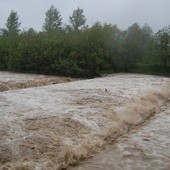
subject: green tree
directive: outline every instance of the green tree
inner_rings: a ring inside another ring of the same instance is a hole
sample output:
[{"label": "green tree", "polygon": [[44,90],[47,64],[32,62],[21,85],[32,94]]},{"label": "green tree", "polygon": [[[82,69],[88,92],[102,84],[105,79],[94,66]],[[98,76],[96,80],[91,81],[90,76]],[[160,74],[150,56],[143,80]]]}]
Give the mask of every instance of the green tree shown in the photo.
[{"label": "green tree", "polygon": [[161,62],[162,62],[165,69],[167,68],[167,65],[170,60],[170,28],[165,28],[161,30],[157,33],[157,39],[159,50],[159,54]]},{"label": "green tree", "polygon": [[137,64],[141,61],[143,53],[143,49],[142,34],[142,30],[138,24],[136,23],[129,27],[127,31],[122,45],[123,45],[123,51],[124,61],[123,59],[124,65],[124,70],[127,71],[128,71],[136,67]]},{"label": "green tree", "polygon": [[5,36],[9,35],[9,33],[7,29],[3,28],[0,29],[0,34],[1,36]]},{"label": "green tree", "polygon": [[56,29],[60,29],[62,24],[62,18],[59,11],[52,5],[49,10],[45,13],[46,16],[44,26],[43,24],[43,29],[46,31],[54,30]]},{"label": "green tree", "polygon": [[19,17],[17,13],[18,12],[12,11],[11,12],[7,20],[7,21],[6,25],[7,29],[1,29],[2,33],[2,35],[8,35],[13,33],[18,34],[20,30],[19,28],[21,24],[19,21]]},{"label": "green tree", "polygon": [[83,13],[83,9],[81,9],[78,7],[75,11],[74,9],[72,16],[70,16],[69,20],[72,26],[75,31],[79,30],[81,28],[85,27],[86,21],[86,19]]},{"label": "green tree", "polygon": [[157,65],[157,61],[155,41],[152,29],[148,26],[150,25],[145,24],[142,28],[142,46],[143,50],[142,59],[142,63],[143,67],[149,67]]}]

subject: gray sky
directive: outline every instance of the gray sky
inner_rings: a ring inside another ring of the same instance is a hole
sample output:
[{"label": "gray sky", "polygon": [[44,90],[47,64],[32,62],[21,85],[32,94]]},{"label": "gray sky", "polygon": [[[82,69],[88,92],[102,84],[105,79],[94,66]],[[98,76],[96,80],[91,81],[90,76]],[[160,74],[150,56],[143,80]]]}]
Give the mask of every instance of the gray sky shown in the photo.
[{"label": "gray sky", "polygon": [[84,13],[87,19],[87,24],[90,25],[94,24],[97,21],[105,22],[115,24],[117,24],[120,29],[125,29],[133,23],[137,22],[141,25],[148,23],[153,29],[155,31],[166,26],[170,25],[170,0],[0,0],[0,28],[6,27],[4,26],[11,10],[16,10],[19,16],[19,20],[22,22],[21,27],[26,29],[32,27],[37,30],[42,30],[42,26],[44,22],[45,12],[49,9],[51,5],[54,5],[60,12],[62,16],[64,24],[68,24],[68,20],[74,9],[76,9],[79,5],[79,7],[84,9]]}]

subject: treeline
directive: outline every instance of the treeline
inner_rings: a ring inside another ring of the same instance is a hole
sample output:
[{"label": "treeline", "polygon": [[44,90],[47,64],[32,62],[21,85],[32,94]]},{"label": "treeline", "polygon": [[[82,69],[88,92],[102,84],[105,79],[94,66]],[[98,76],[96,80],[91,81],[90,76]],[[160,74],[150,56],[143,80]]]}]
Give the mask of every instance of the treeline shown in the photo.
[{"label": "treeline", "polygon": [[126,30],[122,31],[116,25],[108,24],[103,24],[96,22],[93,26],[89,27],[86,24],[86,19],[81,8],[74,9],[72,16],[69,17],[70,25],[62,26],[62,18],[59,11],[52,5],[46,13],[46,16],[42,32],[38,32],[31,28],[26,31],[21,31],[19,28],[21,24],[16,11],[11,11],[6,24],[6,28],[1,29],[0,40],[0,70],[6,70],[18,72],[39,73],[69,76],[84,77],[92,77],[99,76],[103,73],[124,72],[135,72],[170,76],[170,27],[159,30],[155,35],[152,30],[148,25],[140,26],[136,23],[132,25]]}]

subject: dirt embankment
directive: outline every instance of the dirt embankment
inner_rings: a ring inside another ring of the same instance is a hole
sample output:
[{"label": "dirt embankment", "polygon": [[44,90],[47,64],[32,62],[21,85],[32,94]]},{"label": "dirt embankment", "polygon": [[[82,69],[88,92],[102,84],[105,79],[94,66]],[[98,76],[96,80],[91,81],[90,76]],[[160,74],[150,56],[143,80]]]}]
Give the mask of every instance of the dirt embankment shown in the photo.
[{"label": "dirt embankment", "polygon": [[142,123],[151,116],[159,112],[159,106],[166,102],[170,96],[170,79],[166,78],[129,74],[131,75],[121,75],[90,80],[79,81],[43,87],[4,92],[0,93],[0,165],[1,169],[29,169],[52,170],[65,168],[70,164],[76,164],[79,160],[84,159],[89,157],[119,136],[125,133],[134,127]]}]

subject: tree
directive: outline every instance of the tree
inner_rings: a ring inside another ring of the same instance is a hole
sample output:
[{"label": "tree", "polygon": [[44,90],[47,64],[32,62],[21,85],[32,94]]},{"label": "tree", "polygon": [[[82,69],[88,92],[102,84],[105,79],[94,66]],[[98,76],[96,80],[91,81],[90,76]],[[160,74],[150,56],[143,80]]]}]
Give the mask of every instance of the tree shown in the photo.
[{"label": "tree", "polygon": [[46,16],[44,25],[43,26],[44,30],[47,31],[58,29],[60,29],[62,24],[62,19],[59,11],[52,5],[49,10],[45,13]]},{"label": "tree", "polygon": [[81,9],[78,7],[75,11],[74,9],[72,16],[70,16],[69,20],[74,30],[76,31],[85,26],[86,22],[86,19],[84,15],[83,14],[83,9]]},{"label": "tree", "polygon": [[125,55],[126,60],[125,61],[125,70],[133,69],[135,66],[136,68],[136,64],[140,62],[142,58],[143,53],[143,49],[142,34],[142,30],[138,24],[136,23],[135,23],[128,28],[124,43]]},{"label": "tree", "polygon": [[168,62],[170,59],[170,28],[165,28],[161,30],[156,34],[158,42],[159,52],[160,58],[162,63],[163,63],[165,70],[167,67]]},{"label": "tree", "polygon": [[152,29],[151,28],[148,24],[145,24],[142,28],[142,46],[143,50],[142,59],[142,64],[143,66],[147,66],[151,67],[152,66],[157,65],[157,58],[156,54],[155,41]]},{"label": "tree", "polygon": [[1,28],[0,31],[0,35],[5,36],[9,35],[9,33],[7,29],[3,28]]},{"label": "tree", "polygon": [[18,34],[20,30],[19,28],[21,24],[19,21],[19,17],[17,13],[18,12],[12,11],[11,12],[7,20],[7,21],[6,25],[7,29],[3,29],[0,31],[4,32],[1,34],[5,35],[4,34],[6,35],[12,33],[17,33]]}]

